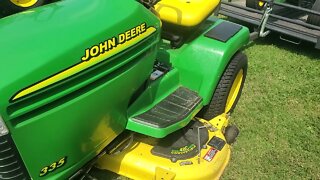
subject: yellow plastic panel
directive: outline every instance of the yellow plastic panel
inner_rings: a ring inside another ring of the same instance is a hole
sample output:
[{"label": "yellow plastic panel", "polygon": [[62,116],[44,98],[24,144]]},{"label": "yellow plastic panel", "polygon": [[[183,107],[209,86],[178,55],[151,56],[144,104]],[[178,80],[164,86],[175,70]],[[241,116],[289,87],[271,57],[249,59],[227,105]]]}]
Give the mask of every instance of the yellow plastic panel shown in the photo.
[{"label": "yellow plastic panel", "polygon": [[190,27],[195,26],[202,22],[206,17],[210,15],[212,12],[218,5],[220,1],[218,0],[161,0],[155,7],[156,10],[160,15],[161,20],[174,24],[179,25]]},{"label": "yellow plastic panel", "polygon": [[[212,180],[219,179],[223,172],[230,158],[230,147],[227,143],[220,152],[216,154],[210,162],[204,159],[205,155],[210,151],[210,146],[201,150],[201,157],[199,160],[197,156],[186,160],[179,160],[174,163],[168,159],[152,155],[151,150],[155,142],[153,138],[142,136],[135,141],[128,149],[121,153],[116,155],[105,155],[100,158],[97,165],[98,168],[108,170],[135,180],[155,180],[159,179],[164,180]],[[213,125],[214,132],[209,132],[209,138],[216,136],[224,140],[225,140],[222,130],[228,123],[227,115],[220,115],[209,122]],[[183,163],[187,163],[184,166]]]}]

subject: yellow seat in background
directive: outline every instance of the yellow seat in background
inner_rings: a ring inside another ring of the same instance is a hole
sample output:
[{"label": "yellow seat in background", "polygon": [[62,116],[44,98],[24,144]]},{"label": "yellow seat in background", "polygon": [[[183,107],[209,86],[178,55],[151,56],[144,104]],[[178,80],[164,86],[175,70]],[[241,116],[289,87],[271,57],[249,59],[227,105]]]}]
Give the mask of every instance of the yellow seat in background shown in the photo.
[{"label": "yellow seat in background", "polygon": [[210,15],[219,4],[220,0],[161,0],[160,2],[156,4],[155,8],[156,10],[159,14],[162,21],[172,24],[177,25],[189,27],[191,27],[195,26],[199,24],[206,18]]}]

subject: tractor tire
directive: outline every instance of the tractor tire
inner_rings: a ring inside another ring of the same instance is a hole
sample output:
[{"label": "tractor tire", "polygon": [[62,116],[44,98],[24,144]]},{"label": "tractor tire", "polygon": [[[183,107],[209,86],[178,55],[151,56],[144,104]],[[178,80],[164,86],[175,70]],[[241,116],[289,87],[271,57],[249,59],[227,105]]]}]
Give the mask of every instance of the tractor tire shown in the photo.
[{"label": "tractor tire", "polygon": [[239,134],[239,130],[236,126],[232,125],[230,126],[228,126],[226,127],[224,135],[227,143],[230,144],[234,143],[235,142],[237,137]]},{"label": "tractor tire", "polygon": [[234,55],[229,64],[225,70],[216,88],[212,98],[210,102],[207,106],[203,107],[201,111],[199,112],[197,116],[206,120],[210,120],[219,115],[223,113],[231,113],[234,109],[240,97],[242,91],[246,76],[247,70],[247,57],[243,54],[239,52]]},{"label": "tractor tire", "polygon": [[9,15],[23,11],[40,6],[44,4],[49,0],[19,0],[21,1],[15,0],[3,0],[1,1],[0,2],[0,13],[1,11],[3,15]]},{"label": "tractor tire", "polygon": [[253,9],[262,10],[263,8],[264,7],[259,5],[259,0],[246,0],[246,7],[253,8]]},{"label": "tractor tire", "polygon": [[[307,19],[307,23],[318,26],[320,26],[320,16],[316,15],[312,15],[314,14],[310,15],[309,15]],[[312,7],[312,10],[318,12],[320,12],[320,0],[316,0]]]}]

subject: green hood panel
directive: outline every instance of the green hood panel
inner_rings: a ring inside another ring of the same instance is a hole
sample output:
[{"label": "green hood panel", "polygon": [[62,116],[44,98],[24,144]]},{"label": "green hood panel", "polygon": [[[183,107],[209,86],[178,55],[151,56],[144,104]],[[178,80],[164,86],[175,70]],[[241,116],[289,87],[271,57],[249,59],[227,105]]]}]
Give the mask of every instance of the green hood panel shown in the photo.
[{"label": "green hood panel", "polygon": [[[0,19],[0,37],[1,41],[0,50],[0,74],[2,78],[0,82],[0,113],[9,128],[12,137],[32,178],[39,179],[41,170],[53,163],[59,163],[60,159],[66,160],[66,164],[43,176],[42,178],[65,179],[90,160],[119,134],[124,130],[127,122],[127,108],[132,97],[137,90],[149,77],[156,57],[157,47],[160,37],[160,20],[143,6],[136,1],[130,0],[115,1],[111,0],[64,0]],[[85,57],[89,51],[90,58]]]},{"label": "green hood panel", "polygon": [[1,107],[5,106],[9,99],[13,98],[15,94],[24,89],[57,73],[75,65],[81,62],[81,58],[86,54],[86,49],[117,36],[145,22],[147,27],[160,25],[155,23],[155,18],[142,6],[136,2],[131,0],[123,1],[101,0],[90,1],[88,0],[69,0],[67,1],[62,1],[4,18],[0,20],[0,34],[1,44],[0,53],[2,56],[0,60],[0,75],[6,78],[0,82],[0,88],[1,96],[0,102]]}]

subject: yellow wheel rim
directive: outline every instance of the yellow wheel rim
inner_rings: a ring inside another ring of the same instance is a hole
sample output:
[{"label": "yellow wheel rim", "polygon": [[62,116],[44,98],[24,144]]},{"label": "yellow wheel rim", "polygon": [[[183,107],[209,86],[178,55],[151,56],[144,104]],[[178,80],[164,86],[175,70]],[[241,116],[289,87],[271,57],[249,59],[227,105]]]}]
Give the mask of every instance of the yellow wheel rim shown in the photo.
[{"label": "yellow wheel rim", "polygon": [[264,2],[263,1],[259,1],[258,5],[260,6],[258,7],[263,7],[264,6]]},{"label": "yellow wheel rim", "polygon": [[241,85],[243,80],[243,69],[241,69],[238,73],[233,83],[231,88],[227,99],[225,111],[226,113],[230,111],[232,107],[235,102],[240,90]]},{"label": "yellow wheel rim", "polygon": [[17,6],[23,7],[25,8],[30,7],[37,3],[38,0],[10,0],[11,2]]}]

